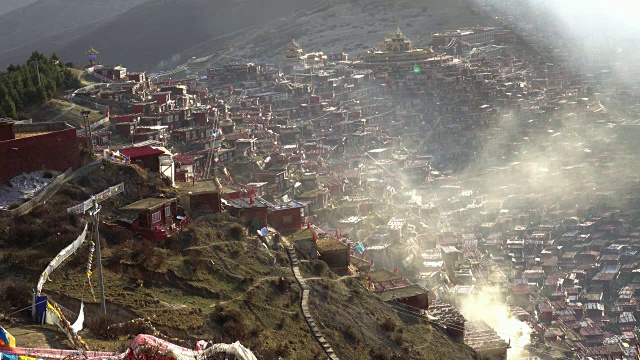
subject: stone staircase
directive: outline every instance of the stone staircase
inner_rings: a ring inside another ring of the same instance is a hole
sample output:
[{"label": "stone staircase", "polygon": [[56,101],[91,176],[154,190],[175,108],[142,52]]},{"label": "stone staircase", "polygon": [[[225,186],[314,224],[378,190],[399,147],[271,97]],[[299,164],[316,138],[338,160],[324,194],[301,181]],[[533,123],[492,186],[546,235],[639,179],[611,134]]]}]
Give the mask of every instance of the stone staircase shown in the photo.
[{"label": "stone staircase", "polygon": [[303,292],[302,295],[301,306],[304,318],[314,336],[323,348],[329,359],[334,360],[340,360],[335,354],[334,351],[319,329],[310,312],[308,304],[310,288],[306,283],[306,280],[301,276],[298,264],[297,256],[295,250],[291,244],[287,248],[287,252],[290,258],[292,270],[297,281]]}]

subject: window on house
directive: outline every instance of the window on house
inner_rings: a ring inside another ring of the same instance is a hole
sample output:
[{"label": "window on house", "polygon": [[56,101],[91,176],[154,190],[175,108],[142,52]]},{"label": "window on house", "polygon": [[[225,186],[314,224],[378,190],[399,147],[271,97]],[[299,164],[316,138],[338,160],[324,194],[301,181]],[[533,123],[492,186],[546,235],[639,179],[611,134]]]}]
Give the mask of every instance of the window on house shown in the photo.
[{"label": "window on house", "polygon": [[172,207],[169,206],[165,207],[165,218],[171,218],[172,214],[171,216],[171,208]]},{"label": "window on house", "polygon": [[291,224],[292,222],[292,216],[283,216],[283,223],[286,224]]},{"label": "window on house", "polygon": [[156,223],[161,221],[161,211],[156,211],[158,212],[153,213],[151,219],[152,224]]}]

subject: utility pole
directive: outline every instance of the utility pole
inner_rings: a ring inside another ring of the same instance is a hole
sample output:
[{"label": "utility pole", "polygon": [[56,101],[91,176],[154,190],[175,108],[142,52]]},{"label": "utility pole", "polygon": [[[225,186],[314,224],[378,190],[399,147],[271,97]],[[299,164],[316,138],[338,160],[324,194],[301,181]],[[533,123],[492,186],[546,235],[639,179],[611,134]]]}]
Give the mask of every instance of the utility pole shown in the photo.
[{"label": "utility pole", "polygon": [[87,149],[91,148],[92,153],[93,151],[93,147],[92,134],[90,126],[89,116],[91,112],[91,111],[87,110],[83,110],[81,113],[83,116],[85,120],[85,135],[87,138]]},{"label": "utility pole", "polygon": [[96,249],[95,248],[97,260],[98,276],[100,293],[100,297],[101,309],[102,313],[106,315],[106,304],[104,292],[104,286],[102,269],[101,254],[100,238],[99,231],[99,215],[100,207],[94,195],[92,198],[93,207],[93,211],[92,213],[94,230],[96,239],[95,243]]},{"label": "utility pole", "polygon": [[67,212],[72,213],[83,214],[89,211],[93,222],[93,227],[92,231],[95,235],[95,253],[97,261],[100,294],[101,310],[102,314],[106,314],[106,306],[103,277],[99,228],[99,211],[102,209],[99,203],[120,193],[124,192],[124,183],[120,183],[107,189],[101,193],[93,195],[91,198],[75,206],[68,208]]}]

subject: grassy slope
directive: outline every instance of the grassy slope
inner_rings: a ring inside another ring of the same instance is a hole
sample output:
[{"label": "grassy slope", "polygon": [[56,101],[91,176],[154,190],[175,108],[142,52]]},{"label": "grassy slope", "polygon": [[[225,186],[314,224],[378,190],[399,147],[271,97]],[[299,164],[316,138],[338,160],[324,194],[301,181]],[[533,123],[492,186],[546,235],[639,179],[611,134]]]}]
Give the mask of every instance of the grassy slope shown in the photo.
[{"label": "grassy slope", "polygon": [[[370,358],[391,359],[473,359],[475,354],[472,349],[462,344],[454,342],[440,330],[431,326],[424,320],[419,317],[396,311],[367,290],[356,278],[339,278],[335,275],[307,281],[312,289],[310,296],[310,309],[321,330],[340,358],[349,359],[366,359]],[[395,325],[395,329],[391,330],[384,327],[389,322]]]},{"label": "grassy slope", "polygon": [[75,68],[69,68],[72,73],[77,77],[80,79],[82,86],[87,86],[92,84],[99,83],[99,80],[92,76],[86,73],[86,71]]},{"label": "grassy slope", "polygon": [[26,108],[26,111],[33,120],[33,122],[60,121],[66,122],[75,127],[80,128],[84,123],[84,118],[81,112],[85,110],[91,111],[89,118],[92,123],[103,118],[101,111],[76,104],[73,108],[67,100],[56,98],[44,102],[39,105],[32,105]]}]

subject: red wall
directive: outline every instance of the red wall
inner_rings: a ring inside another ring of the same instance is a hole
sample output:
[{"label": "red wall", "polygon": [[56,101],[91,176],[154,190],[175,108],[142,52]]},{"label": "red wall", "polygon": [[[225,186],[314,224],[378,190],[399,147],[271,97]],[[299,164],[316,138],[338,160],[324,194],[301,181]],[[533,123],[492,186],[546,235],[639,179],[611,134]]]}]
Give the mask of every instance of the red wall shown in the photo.
[{"label": "red wall", "polygon": [[144,105],[134,104],[134,112],[137,113],[143,113],[144,109]]},{"label": "red wall", "polygon": [[[292,230],[302,229],[302,224],[300,212],[302,210],[299,208],[295,208],[293,209],[288,209],[280,210],[269,212],[268,216],[268,220],[269,224],[279,231]],[[288,224],[283,223],[283,217],[290,216],[292,217],[292,222]]]},{"label": "red wall", "polygon": [[77,140],[76,129],[68,129],[37,136],[5,141],[0,141],[0,183],[3,183],[18,175],[44,169],[63,171],[70,167],[77,168],[81,165],[80,153]]},{"label": "red wall", "polygon": [[214,213],[218,213],[221,211],[220,206],[220,201],[217,193],[211,193],[195,194],[190,196],[191,200],[191,205],[192,209],[197,209],[203,206],[208,206]]},{"label": "red wall", "polygon": [[13,129],[13,125],[11,124],[4,124],[0,123],[0,141],[4,141],[11,140],[15,138],[15,135]]},{"label": "red wall", "polygon": [[206,127],[208,119],[208,114],[206,113],[194,113],[194,122],[196,126]]},{"label": "red wall", "polygon": [[253,217],[258,217],[259,221],[259,227],[263,227],[267,226],[267,208],[249,208],[247,209],[230,209],[230,213],[234,216],[236,216],[248,221],[253,221]]},{"label": "red wall", "polygon": [[400,299],[396,300],[407,305],[415,308],[426,309],[428,308],[428,296],[425,292],[425,294],[422,294],[409,297]]},{"label": "red wall", "polygon": [[159,172],[159,160],[158,155],[153,155],[155,156],[149,156],[137,158],[131,161],[132,164],[136,164],[140,165],[140,162],[142,162],[142,167],[143,167],[153,172]]},{"label": "red wall", "polygon": [[[138,115],[134,114],[129,114],[127,115],[121,115],[113,116],[112,115],[111,120],[116,123],[127,123],[134,122],[136,119]],[[136,106],[138,105],[134,105],[134,107]]]}]

